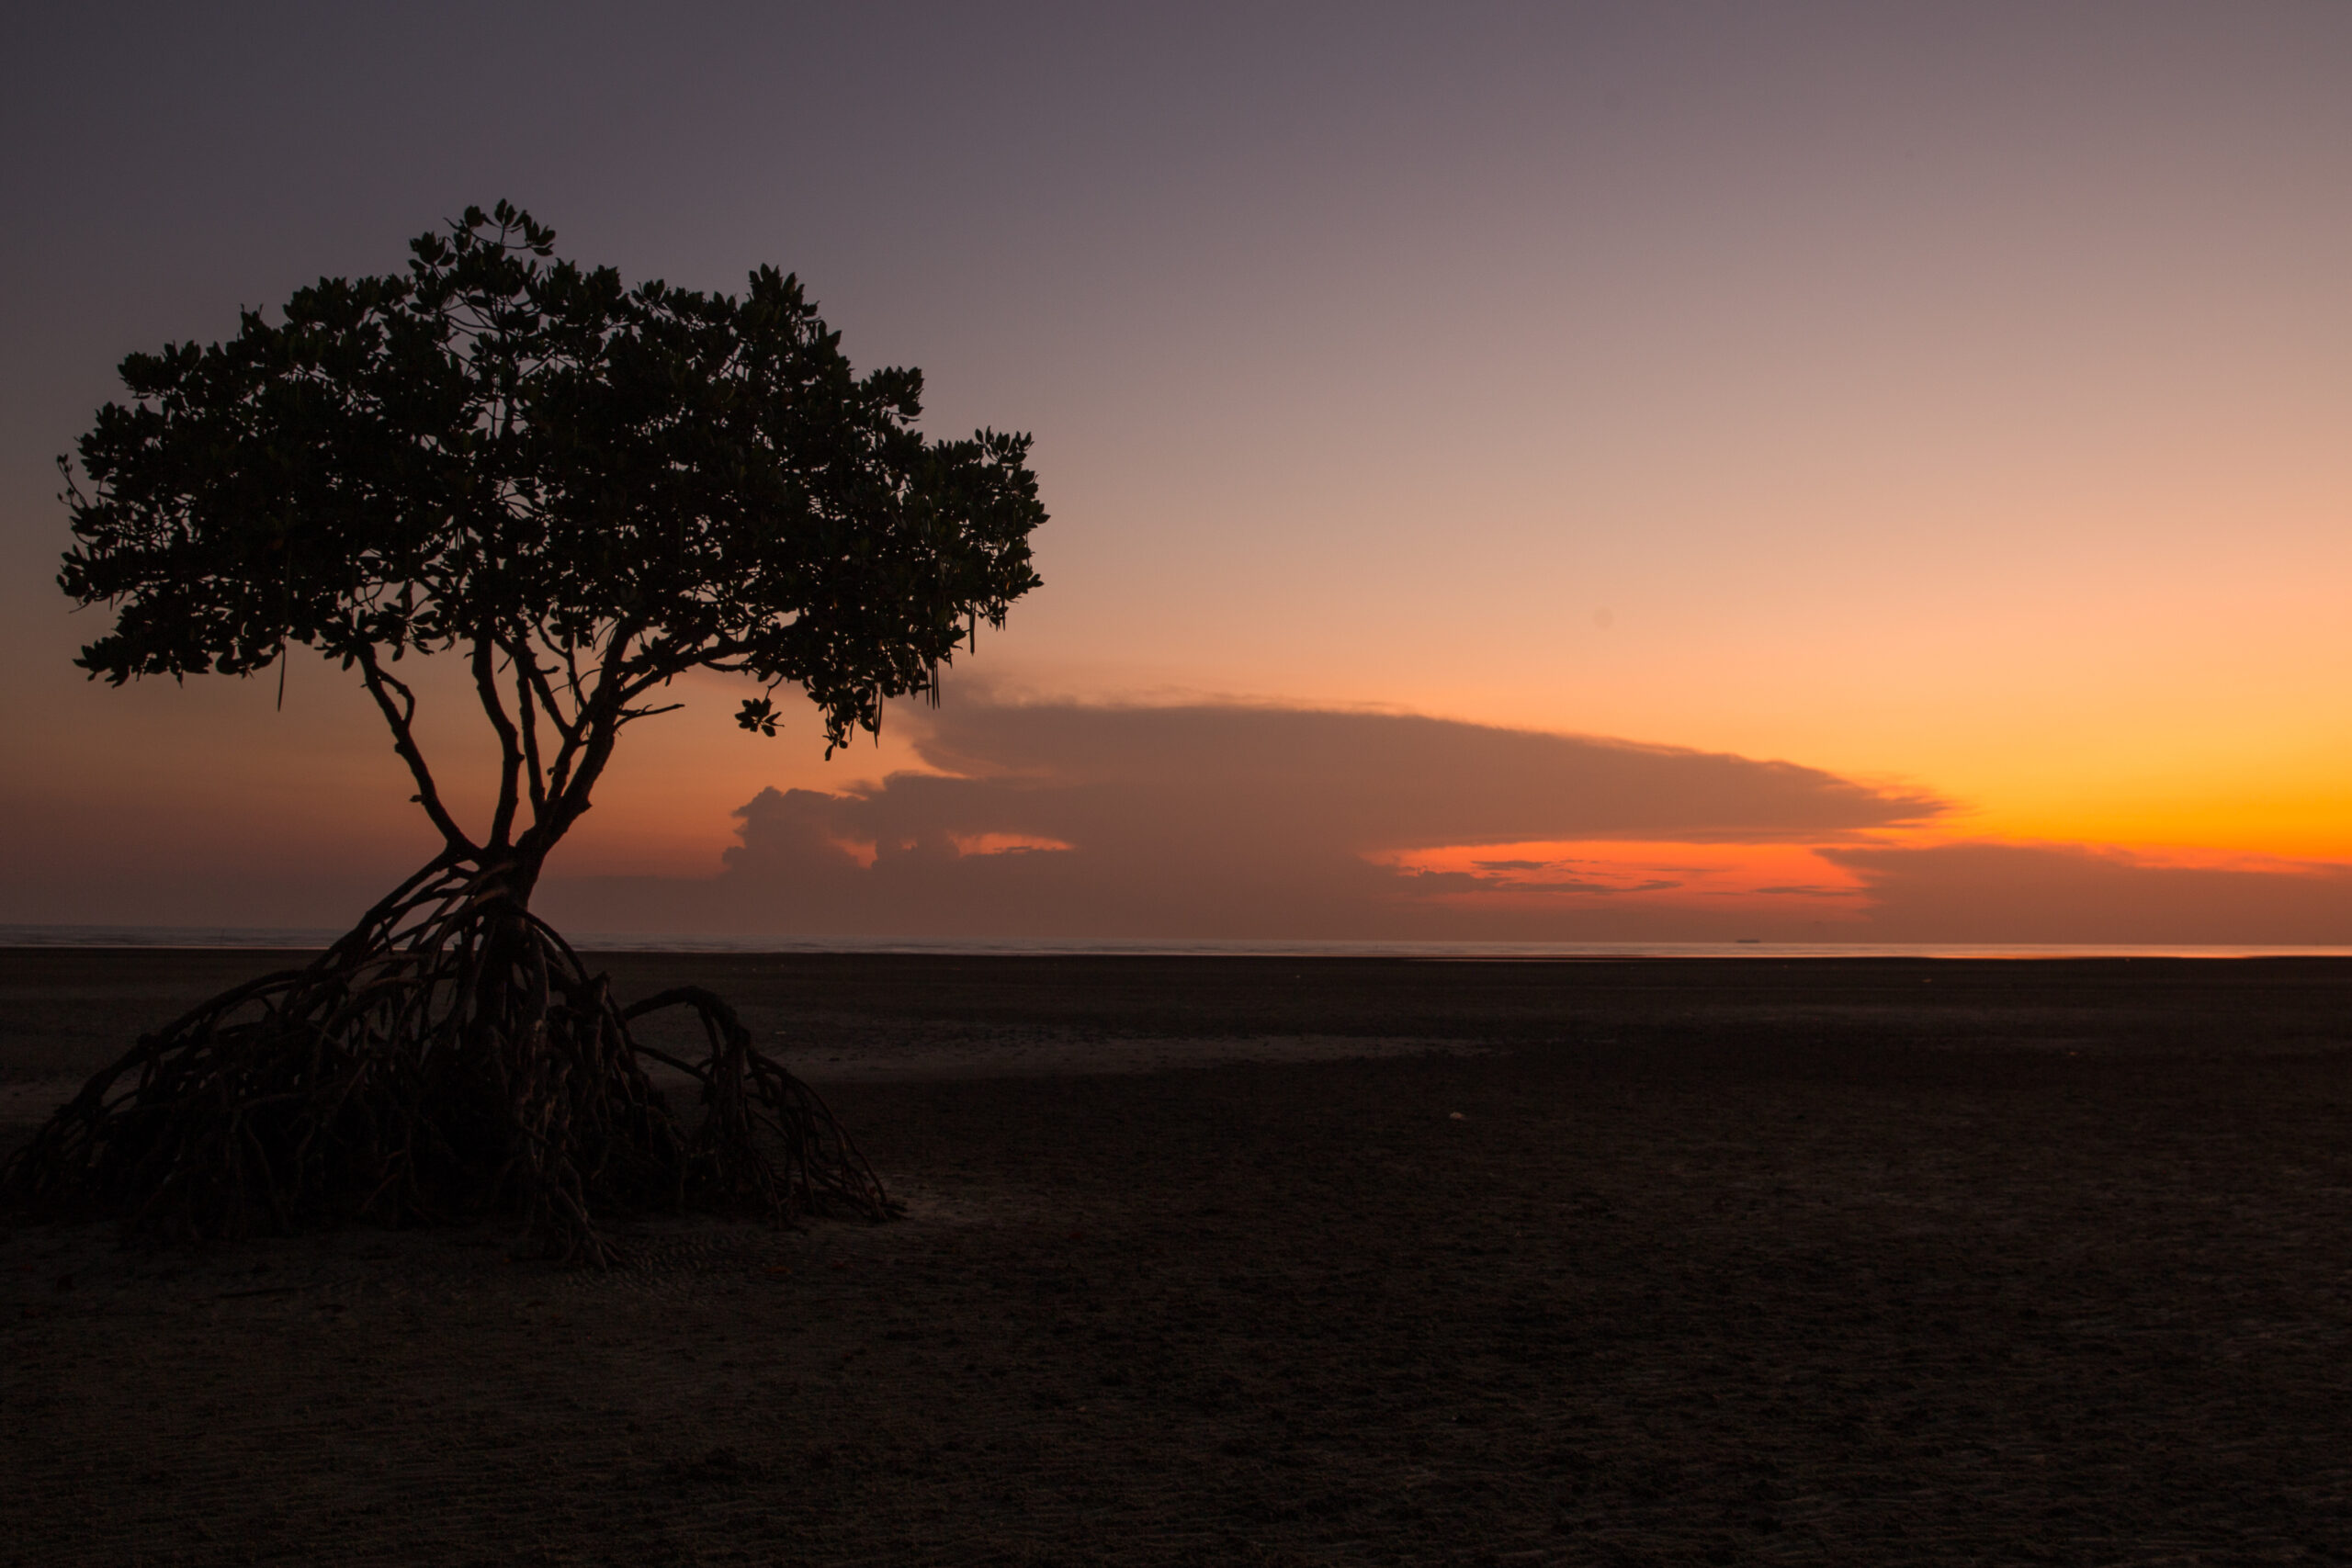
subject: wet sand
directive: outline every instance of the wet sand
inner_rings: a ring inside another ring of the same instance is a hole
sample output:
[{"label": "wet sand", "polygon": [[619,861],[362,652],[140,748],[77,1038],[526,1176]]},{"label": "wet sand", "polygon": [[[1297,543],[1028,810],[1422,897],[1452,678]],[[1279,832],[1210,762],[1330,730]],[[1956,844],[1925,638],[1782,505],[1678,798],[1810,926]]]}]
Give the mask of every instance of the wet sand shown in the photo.
[{"label": "wet sand", "polygon": [[[2352,966],[2335,961],[1417,963],[1411,961],[657,955],[608,960],[624,997],[685,981],[714,985],[828,1095],[910,1213],[895,1225],[822,1224],[798,1234],[669,1219],[626,1226],[632,1261],[607,1276],[506,1261],[503,1232],[344,1233],[189,1251],[121,1250],[103,1226],[0,1232],[0,1560],[10,1563],[445,1562],[2338,1562],[2352,1558]],[[0,951],[0,1141],[142,1027],[270,962],[264,954]]]}]

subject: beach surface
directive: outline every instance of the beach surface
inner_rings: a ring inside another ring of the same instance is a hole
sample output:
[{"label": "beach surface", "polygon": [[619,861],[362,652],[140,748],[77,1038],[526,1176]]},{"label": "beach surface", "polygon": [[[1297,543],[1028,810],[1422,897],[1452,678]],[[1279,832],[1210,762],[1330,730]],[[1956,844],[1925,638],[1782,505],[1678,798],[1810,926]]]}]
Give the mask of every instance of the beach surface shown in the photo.
[{"label": "beach surface", "polygon": [[[10,1564],[349,1563],[2341,1562],[2352,1560],[2352,964],[2334,960],[1419,962],[1402,960],[605,954],[623,998],[688,982],[729,995],[762,1040],[822,1090],[909,1212],[887,1226],[823,1221],[797,1233],[663,1217],[618,1225],[627,1263],[603,1275],[510,1259],[507,1230],[345,1231],[189,1250],[126,1248],[101,1224],[0,1229],[0,1561]],[[134,1038],[215,990],[300,954],[0,949],[0,1148]]]}]

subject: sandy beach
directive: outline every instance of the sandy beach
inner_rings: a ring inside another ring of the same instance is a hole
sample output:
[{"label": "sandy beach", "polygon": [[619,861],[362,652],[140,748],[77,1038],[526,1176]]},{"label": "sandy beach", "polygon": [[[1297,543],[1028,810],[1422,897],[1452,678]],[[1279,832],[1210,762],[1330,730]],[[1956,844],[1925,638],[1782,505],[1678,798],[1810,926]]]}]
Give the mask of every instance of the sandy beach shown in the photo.
[{"label": "sandy beach", "polygon": [[[104,1225],[0,1231],[1,1561],[13,1564],[354,1563],[2333,1562],[2352,1560],[2352,965],[2329,961],[1425,963],[1348,960],[610,955],[623,997],[687,981],[716,987],[840,1111],[909,1213],[888,1226],[822,1222],[799,1234],[664,1217],[623,1225],[627,1266],[602,1275],[509,1260],[505,1231],[345,1232],[203,1249],[125,1249]],[[275,961],[256,953],[0,950],[0,1140],[7,1144],[141,1028]]]}]

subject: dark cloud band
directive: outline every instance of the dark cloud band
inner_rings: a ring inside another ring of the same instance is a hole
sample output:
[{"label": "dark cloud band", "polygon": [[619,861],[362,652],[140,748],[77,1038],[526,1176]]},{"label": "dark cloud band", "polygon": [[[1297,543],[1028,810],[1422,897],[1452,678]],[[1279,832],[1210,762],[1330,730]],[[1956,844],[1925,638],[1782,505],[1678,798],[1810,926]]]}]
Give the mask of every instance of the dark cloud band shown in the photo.
[{"label": "dark cloud band", "polygon": [[[1592,912],[1467,909],[1440,897],[1481,892],[1617,895],[1669,889],[1671,880],[1596,881],[1576,866],[1495,862],[1499,876],[1392,868],[1366,857],[1446,845],[1622,839],[1735,843],[1838,840],[1934,817],[1941,803],[1784,762],[1396,714],[1214,705],[1157,707],[1008,704],[963,696],[922,718],[919,754],[937,773],[903,773],[843,794],[767,790],[741,809],[741,840],[715,883],[629,885],[639,908],[627,925],[851,934],[1419,937],[1577,934]],[[1641,913],[1645,935],[1741,925],[1738,914]],[[569,890],[597,904],[574,917],[612,929],[618,885]],[[978,840],[1068,845],[996,853],[963,852]]]}]

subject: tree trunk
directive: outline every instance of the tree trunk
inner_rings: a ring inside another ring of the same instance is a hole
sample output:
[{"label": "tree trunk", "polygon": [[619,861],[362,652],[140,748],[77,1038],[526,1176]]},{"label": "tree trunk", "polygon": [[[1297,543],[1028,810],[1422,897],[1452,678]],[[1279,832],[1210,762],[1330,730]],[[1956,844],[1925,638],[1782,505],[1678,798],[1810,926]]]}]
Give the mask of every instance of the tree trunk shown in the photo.
[{"label": "tree trunk", "polygon": [[[104,1211],[167,1238],[198,1239],[357,1220],[403,1226],[505,1213],[549,1253],[604,1266],[616,1257],[599,1218],[651,1208],[755,1213],[776,1224],[830,1209],[882,1220],[896,1211],[875,1175],[814,1092],[758,1050],[734,1012],[714,994],[685,987],[622,1009],[567,943],[526,908],[543,856],[510,851],[483,863],[445,855],[411,878],[308,967],[263,976],[219,996],[141,1042],[57,1112],[0,1173],[0,1194],[15,1208]],[[670,1005],[691,1008],[702,1022],[707,1052],[696,1061],[638,1044],[630,1022]],[[700,1104],[682,1119],[647,1074],[649,1061],[680,1073]]]}]

